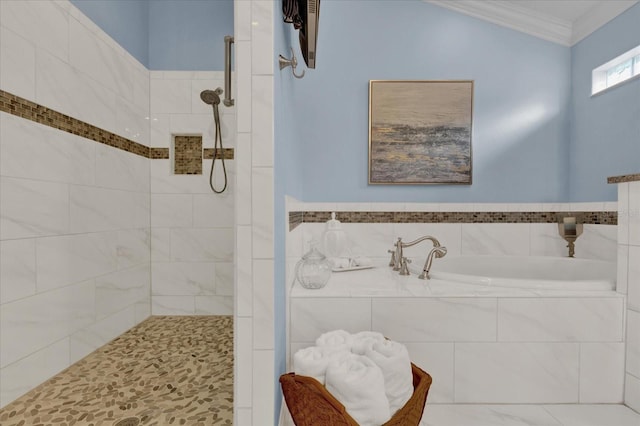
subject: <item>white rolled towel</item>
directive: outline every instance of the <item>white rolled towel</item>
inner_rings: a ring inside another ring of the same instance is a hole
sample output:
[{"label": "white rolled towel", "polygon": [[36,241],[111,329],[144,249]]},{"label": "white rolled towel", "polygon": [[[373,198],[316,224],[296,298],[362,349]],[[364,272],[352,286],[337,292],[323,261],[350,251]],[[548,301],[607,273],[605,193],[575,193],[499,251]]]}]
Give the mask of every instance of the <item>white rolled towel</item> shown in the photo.
[{"label": "white rolled towel", "polygon": [[380,341],[384,341],[385,337],[381,333],[373,331],[362,331],[352,335],[352,345],[351,352],[358,355],[366,355],[367,350],[371,349],[374,343]]},{"label": "white rolled towel", "polygon": [[297,351],[294,355],[293,365],[295,374],[314,378],[324,385],[325,383],[325,375],[327,367],[330,361],[335,358],[344,357],[351,355],[349,351],[338,351],[326,350],[326,348],[315,346],[311,346]]},{"label": "white rolled towel", "polygon": [[383,340],[373,344],[372,348],[366,352],[366,356],[379,366],[384,376],[386,395],[389,401],[390,413],[393,415],[399,409],[403,407],[413,394],[413,379],[411,363],[407,348],[403,345],[397,342],[389,340]]},{"label": "white rolled towel", "polygon": [[391,417],[389,406],[385,391],[384,377],[379,367],[367,357],[351,354],[347,357],[334,358],[330,361],[326,371],[326,389],[344,405],[347,412],[360,426],[379,426],[388,421]]},{"label": "white rolled towel", "polygon": [[352,339],[353,341],[352,335],[348,332],[344,330],[334,330],[323,334],[316,339],[316,346],[321,347],[327,352],[351,351]]}]

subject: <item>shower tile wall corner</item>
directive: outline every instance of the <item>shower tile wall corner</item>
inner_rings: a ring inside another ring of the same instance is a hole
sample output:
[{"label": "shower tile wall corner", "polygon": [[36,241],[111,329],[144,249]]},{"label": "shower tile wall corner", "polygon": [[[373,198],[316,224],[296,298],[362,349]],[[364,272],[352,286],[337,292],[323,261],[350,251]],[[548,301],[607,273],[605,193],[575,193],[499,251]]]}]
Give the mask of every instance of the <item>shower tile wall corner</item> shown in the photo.
[{"label": "shower tile wall corner", "polygon": [[[223,194],[214,194],[209,186],[210,160],[201,160],[202,174],[175,174],[170,159],[151,160],[151,189],[152,314],[157,315],[233,315],[234,202],[236,191],[235,184],[236,160],[226,160],[229,186]],[[200,91],[224,86],[224,72],[152,71],[150,75],[151,147],[168,148],[175,137],[185,135],[201,137],[203,148],[214,148],[215,129],[212,108],[200,99]],[[220,105],[221,128],[224,148],[236,148],[235,109]],[[221,163],[217,161],[213,181],[219,188],[222,184]]]},{"label": "shower tile wall corner", "polygon": [[[151,315],[149,159],[23,118],[1,112],[0,120],[0,407],[4,405]],[[149,142],[149,72],[67,1],[44,2],[0,1],[0,89],[146,146]]]}]

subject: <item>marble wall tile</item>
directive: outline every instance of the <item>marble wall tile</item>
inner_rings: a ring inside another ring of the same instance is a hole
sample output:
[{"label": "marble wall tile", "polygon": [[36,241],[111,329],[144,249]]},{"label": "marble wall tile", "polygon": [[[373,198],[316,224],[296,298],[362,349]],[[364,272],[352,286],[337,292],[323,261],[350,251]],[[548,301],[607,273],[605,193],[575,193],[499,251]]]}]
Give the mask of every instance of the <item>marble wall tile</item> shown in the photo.
[{"label": "marble wall tile", "polygon": [[93,278],[117,270],[117,233],[96,233],[92,234],[69,235],[43,238],[38,239],[36,243],[37,267],[37,284],[38,292],[42,292]]},{"label": "marble wall tile", "polygon": [[[345,256],[388,257],[387,250],[392,249],[394,240],[393,224],[374,224],[346,223],[341,225],[347,237],[347,241],[346,252],[342,255]],[[322,223],[321,232],[313,237],[320,242],[320,248],[324,253],[328,253],[324,245],[324,233],[326,230],[326,225]]]},{"label": "marble wall tile", "polygon": [[4,367],[49,345],[90,324],[94,321],[95,291],[94,283],[91,281],[72,285],[2,305],[0,321],[0,367]]},{"label": "marble wall tile", "polygon": [[274,253],[273,242],[274,225],[273,208],[274,199],[273,192],[273,168],[258,168],[254,167],[252,170],[252,220],[253,258],[272,258]]},{"label": "marble wall tile", "polygon": [[96,154],[95,165],[96,185],[101,187],[131,191],[149,193],[149,159],[102,144],[95,144]]},{"label": "marble wall tile", "polygon": [[0,370],[0,407],[4,406],[51,377],[70,365],[69,358],[69,338],[64,338],[16,362],[5,367]]},{"label": "marble wall tile", "polygon": [[150,79],[150,110],[151,114],[166,113],[191,113],[191,81],[187,79],[182,80],[174,79]]},{"label": "marble wall tile", "polygon": [[153,282],[152,295],[161,295],[165,296],[174,295],[211,295],[215,294],[215,271],[216,267],[215,263],[209,262],[173,262],[169,263],[157,262],[153,262],[151,268],[152,278]]},{"label": "marble wall tile", "polygon": [[[150,162],[150,182],[152,194],[168,193],[175,194],[206,194],[211,193],[208,179],[210,175],[175,175],[172,173],[170,160],[161,160],[157,159]],[[208,161],[202,165],[210,165]]]},{"label": "marble wall tile", "polygon": [[33,101],[35,98],[35,46],[24,38],[4,27],[0,27],[0,87],[3,90]]},{"label": "marble wall tile", "polygon": [[118,269],[123,269],[143,263],[150,262],[150,248],[151,242],[150,231],[147,227],[140,229],[135,229],[118,231],[117,236],[117,249]]},{"label": "marble wall tile", "polygon": [[[532,223],[530,226],[530,256],[548,256],[563,257],[568,255],[567,242],[560,237],[557,224],[552,224]],[[581,255],[584,255],[582,240],[578,241],[579,246],[575,251],[579,250]]]},{"label": "marble wall tile", "polygon": [[251,225],[252,215],[251,203],[252,199],[251,154],[251,134],[243,133],[237,134],[237,141],[236,154],[238,159],[236,166],[237,171],[236,176],[235,200],[236,220],[236,225]]},{"label": "marble wall tile", "polygon": [[576,241],[576,257],[581,258],[606,260],[611,261],[616,261],[617,253],[617,230],[615,226],[585,224],[583,228],[583,233]]},{"label": "marble wall tile", "polygon": [[233,263],[229,262],[221,262],[215,264],[215,294],[222,296],[234,296],[234,267]]},{"label": "marble wall tile", "polygon": [[70,363],[76,362],[126,331],[136,324],[135,317],[135,306],[131,305],[122,310],[114,313],[72,334],[69,338],[69,351]]},{"label": "marble wall tile", "polygon": [[62,234],[69,232],[69,187],[65,184],[0,177],[0,239],[9,239]]},{"label": "marble wall tile", "polygon": [[626,374],[625,379],[625,405],[626,405],[637,412],[640,412],[640,378],[637,377],[630,374]]},{"label": "marble wall tile", "polygon": [[[246,133],[251,132],[252,118],[252,80],[251,76],[252,56],[252,49],[250,41],[242,41],[238,39],[235,43],[235,60],[237,72],[237,83],[236,100],[237,128],[238,133]],[[247,7],[251,7],[250,2]]]},{"label": "marble wall tile", "polygon": [[599,403],[619,404],[623,402],[625,357],[624,352],[624,342],[618,343],[581,343],[580,348],[580,396],[579,400],[580,404]]},{"label": "marble wall tile", "polygon": [[35,239],[23,239],[21,240],[9,240],[0,242],[0,304],[9,302],[31,296],[36,293],[36,256]]},{"label": "marble wall tile", "polygon": [[[251,70],[253,75],[264,75],[273,74],[273,60],[271,54],[274,50],[273,43],[273,6],[268,2],[255,1],[257,2],[251,2],[251,19],[252,23],[251,30],[252,58],[252,66]],[[256,93],[252,90],[252,96],[255,100]]]},{"label": "marble wall tile", "polygon": [[[145,146],[150,146],[149,138],[150,138],[149,118],[148,105],[146,108],[135,105],[133,101],[128,100],[121,96],[116,96],[116,125],[113,132],[123,137],[141,144]],[[147,178],[148,180],[148,171]]]},{"label": "marble wall tile", "polygon": [[3,176],[30,179],[36,179],[55,182],[91,185],[95,183],[94,171],[96,146],[101,144],[90,143],[86,139],[12,115],[1,113],[0,118],[1,125],[0,136],[2,154],[0,161]]},{"label": "marble wall tile", "polygon": [[227,262],[232,260],[233,256],[233,243],[234,233],[232,229],[185,228],[183,229],[171,229],[171,258],[175,261],[218,261]]},{"label": "marble wall tile", "polygon": [[617,227],[618,235],[618,244],[628,244],[629,238],[629,183],[618,184],[618,223]]},{"label": "marble wall tile", "polygon": [[629,246],[628,271],[627,305],[628,308],[635,311],[640,312],[640,246]]},{"label": "marble wall tile", "polygon": [[235,329],[234,333],[236,344],[236,348],[234,368],[234,380],[235,386],[234,403],[234,407],[251,407],[252,401],[252,388],[253,379],[252,375],[253,361],[252,341],[253,342],[252,318],[235,317],[234,322]]},{"label": "marble wall tile", "polygon": [[116,133],[119,129],[116,122],[116,94],[84,74],[78,71],[70,65],[39,49],[36,56],[36,102],[57,111],[106,130]]},{"label": "marble wall tile", "polygon": [[192,296],[151,296],[152,310],[152,315],[195,315],[195,298]]},{"label": "marble wall tile", "polygon": [[619,244],[617,248],[617,264],[616,287],[616,292],[623,294],[627,294],[628,284],[628,275],[629,253],[629,246],[627,245]]},{"label": "marble wall tile", "polygon": [[[321,299],[300,299],[290,305],[290,342],[314,342],[323,333],[338,329],[343,329],[352,333],[367,330],[372,330],[371,314],[371,300],[366,298],[325,298]],[[382,327],[376,327],[374,323],[373,330],[382,331]],[[389,337],[395,340],[404,340],[393,336]]]},{"label": "marble wall tile", "polygon": [[10,29],[36,45],[64,60],[68,60],[69,54],[69,16],[60,6],[53,2],[38,2],[4,1],[0,5],[1,25]]},{"label": "marble wall tile", "polygon": [[242,40],[242,41],[251,39],[251,2],[236,2],[234,5],[234,32],[235,42],[237,43]]},{"label": "marble wall tile", "polygon": [[129,101],[133,101],[133,78],[132,69],[123,55],[113,47],[93,35],[91,31],[75,19],[69,19],[69,62],[73,67],[82,72]]},{"label": "marble wall tile", "polygon": [[267,368],[266,366],[274,366],[274,350],[253,350],[253,362],[252,369],[253,373],[252,386],[252,399],[253,425],[258,425],[264,423],[266,418],[270,421],[275,418],[275,406],[273,397],[266,397],[274,393],[273,384],[273,368]]},{"label": "marble wall tile", "polygon": [[151,229],[151,261],[168,261],[171,259],[170,246],[170,238],[171,230],[168,228],[155,228],[155,227]]},{"label": "marble wall tile", "polygon": [[[254,76],[252,82],[252,129],[254,138],[257,138],[256,143],[252,143],[252,163],[253,167],[273,167],[273,114],[273,78],[270,76]],[[253,53],[257,50],[253,48]]]},{"label": "marble wall tile", "polygon": [[595,404],[591,405],[547,405],[542,407],[564,426],[598,426],[605,425],[628,426],[633,426],[637,425],[637,415],[621,405],[616,405]]},{"label": "marble wall tile", "polygon": [[529,255],[529,247],[530,243],[529,234],[529,224],[503,224],[484,223],[480,224],[461,224],[462,234],[461,255]]},{"label": "marble wall tile", "polygon": [[442,341],[496,341],[496,299],[488,298],[475,299],[467,298],[411,299],[395,298],[393,299],[373,299],[372,304],[372,322],[373,330],[379,331],[389,338],[395,340],[408,342],[413,341],[429,342]]},{"label": "marble wall tile", "polygon": [[233,297],[229,296],[220,296],[217,295],[213,296],[195,296],[195,315],[233,315]]},{"label": "marble wall tile", "polygon": [[422,343],[409,342],[403,343],[407,348],[412,362],[432,376],[433,382],[429,391],[428,400],[431,403],[452,403],[454,400],[454,343]]},{"label": "marble wall tile", "polygon": [[623,342],[624,299],[619,298],[544,298],[503,298],[498,301],[498,341],[509,342],[565,342],[570,341],[593,342]]},{"label": "marble wall tile", "polygon": [[201,194],[193,195],[193,227],[201,227],[232,228],[235,221],[234,196],[233,189],[230,188],[222,194]]},{"label": "marble wall tile", "polygon": [[155,228],[160,227],[193,227],[193,200],[191,194],[151,194],[151,226]]},{"label": "marble wall tile", "polygon": [[70,214],[71,232],[76,233],[96,232],[112,230],[149,227],[149,216],[150,202],[148,194],[93,187],[79,186],[70,186]]},{"label": "marble wall tile", "polygon": [[96,319],[101,319],[114,313],[122,310],[140,301],[144,301],[149,298],[151,282],[150,271],[148,265],[142,265],[104,275],[95,279],[95,292],[96,296],[95,305],[95,311]]},{"label": "marble wall tile", "polygon": [[253,259],[253,332],[253,349],[273,349],[274,345],[274,284],[273,280],[274,274],[274,269],[273,260],[269,259]]},{"label": "marble wall tile", "polygon": [[640,377],[640,313],[632,310],[627,311],[627,337],[626,360],[626,372],[635,375],[636,377]]},{"label": "marble wall tile", "polygon": [[629,221],[628,226],[629,244],[640,246],[640,181],[629,182]]},{"label": "marble wall tile", "polygon": [[172,114],[164,113],[166,114],[152,113],[149,122],[149,128],[150,146],[168,148],[171,146],[172,138],[170,127]]},{"label": "marble wall tile", "polygon": [[455,403],[577,403],[579,399],[579,343],[457,343],[455,349]]},{"label": "marble wall tile", "polygon": [[438,426],[442,425],[453,426],[510,426],[514,425],[531,426],[557,426],[561,425],[542,407],[529,405],[466,405],[460,404],[448,405],[427,403],[420,426]]},{"label": "marble wall tile", "polygon": [[143,301],[140,301],[134,304],[134,324],[138,324],[151,316],[151,299],[150,297]]},{"label": "marble wall tile", "polygon": [[251,257],[252,249],[251,226],[236,226],[236,272],[237,276],[236,281],[236,313],[238,317],[251,317],[253,313],[253,262]]}]

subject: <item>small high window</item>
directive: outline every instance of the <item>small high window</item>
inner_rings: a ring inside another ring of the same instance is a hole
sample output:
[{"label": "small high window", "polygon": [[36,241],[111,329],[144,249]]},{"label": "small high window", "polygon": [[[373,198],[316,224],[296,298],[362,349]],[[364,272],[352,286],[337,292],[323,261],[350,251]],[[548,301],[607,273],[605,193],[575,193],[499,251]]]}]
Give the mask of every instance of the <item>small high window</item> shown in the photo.
[{"label": "small high window", "polygon": [[640,75],[640,45],[635,48],[630,50],[608,62],[596,68],[592,72],[592,96],[604,90],[617,85],[634,78]]}]

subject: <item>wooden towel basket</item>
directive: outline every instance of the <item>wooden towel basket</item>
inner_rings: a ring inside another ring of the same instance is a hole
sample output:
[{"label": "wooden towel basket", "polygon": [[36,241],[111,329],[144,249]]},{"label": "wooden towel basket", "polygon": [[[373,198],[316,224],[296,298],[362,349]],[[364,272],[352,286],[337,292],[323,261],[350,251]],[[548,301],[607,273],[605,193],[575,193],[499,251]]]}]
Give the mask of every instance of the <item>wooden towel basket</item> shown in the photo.
[{"label": "wooden towel basket", "polygon": [[[334,396],[330,394],[324,386],[314,378],[287,373],[281,376],[279,380],[288,409],[296,426],[359,426],[357,422],[347,413],[345,408]],[[381,426],[419,426],[432,380],[430,375],[412,363],[414,393],[405,405],[395,413],[391,419]]]}]

